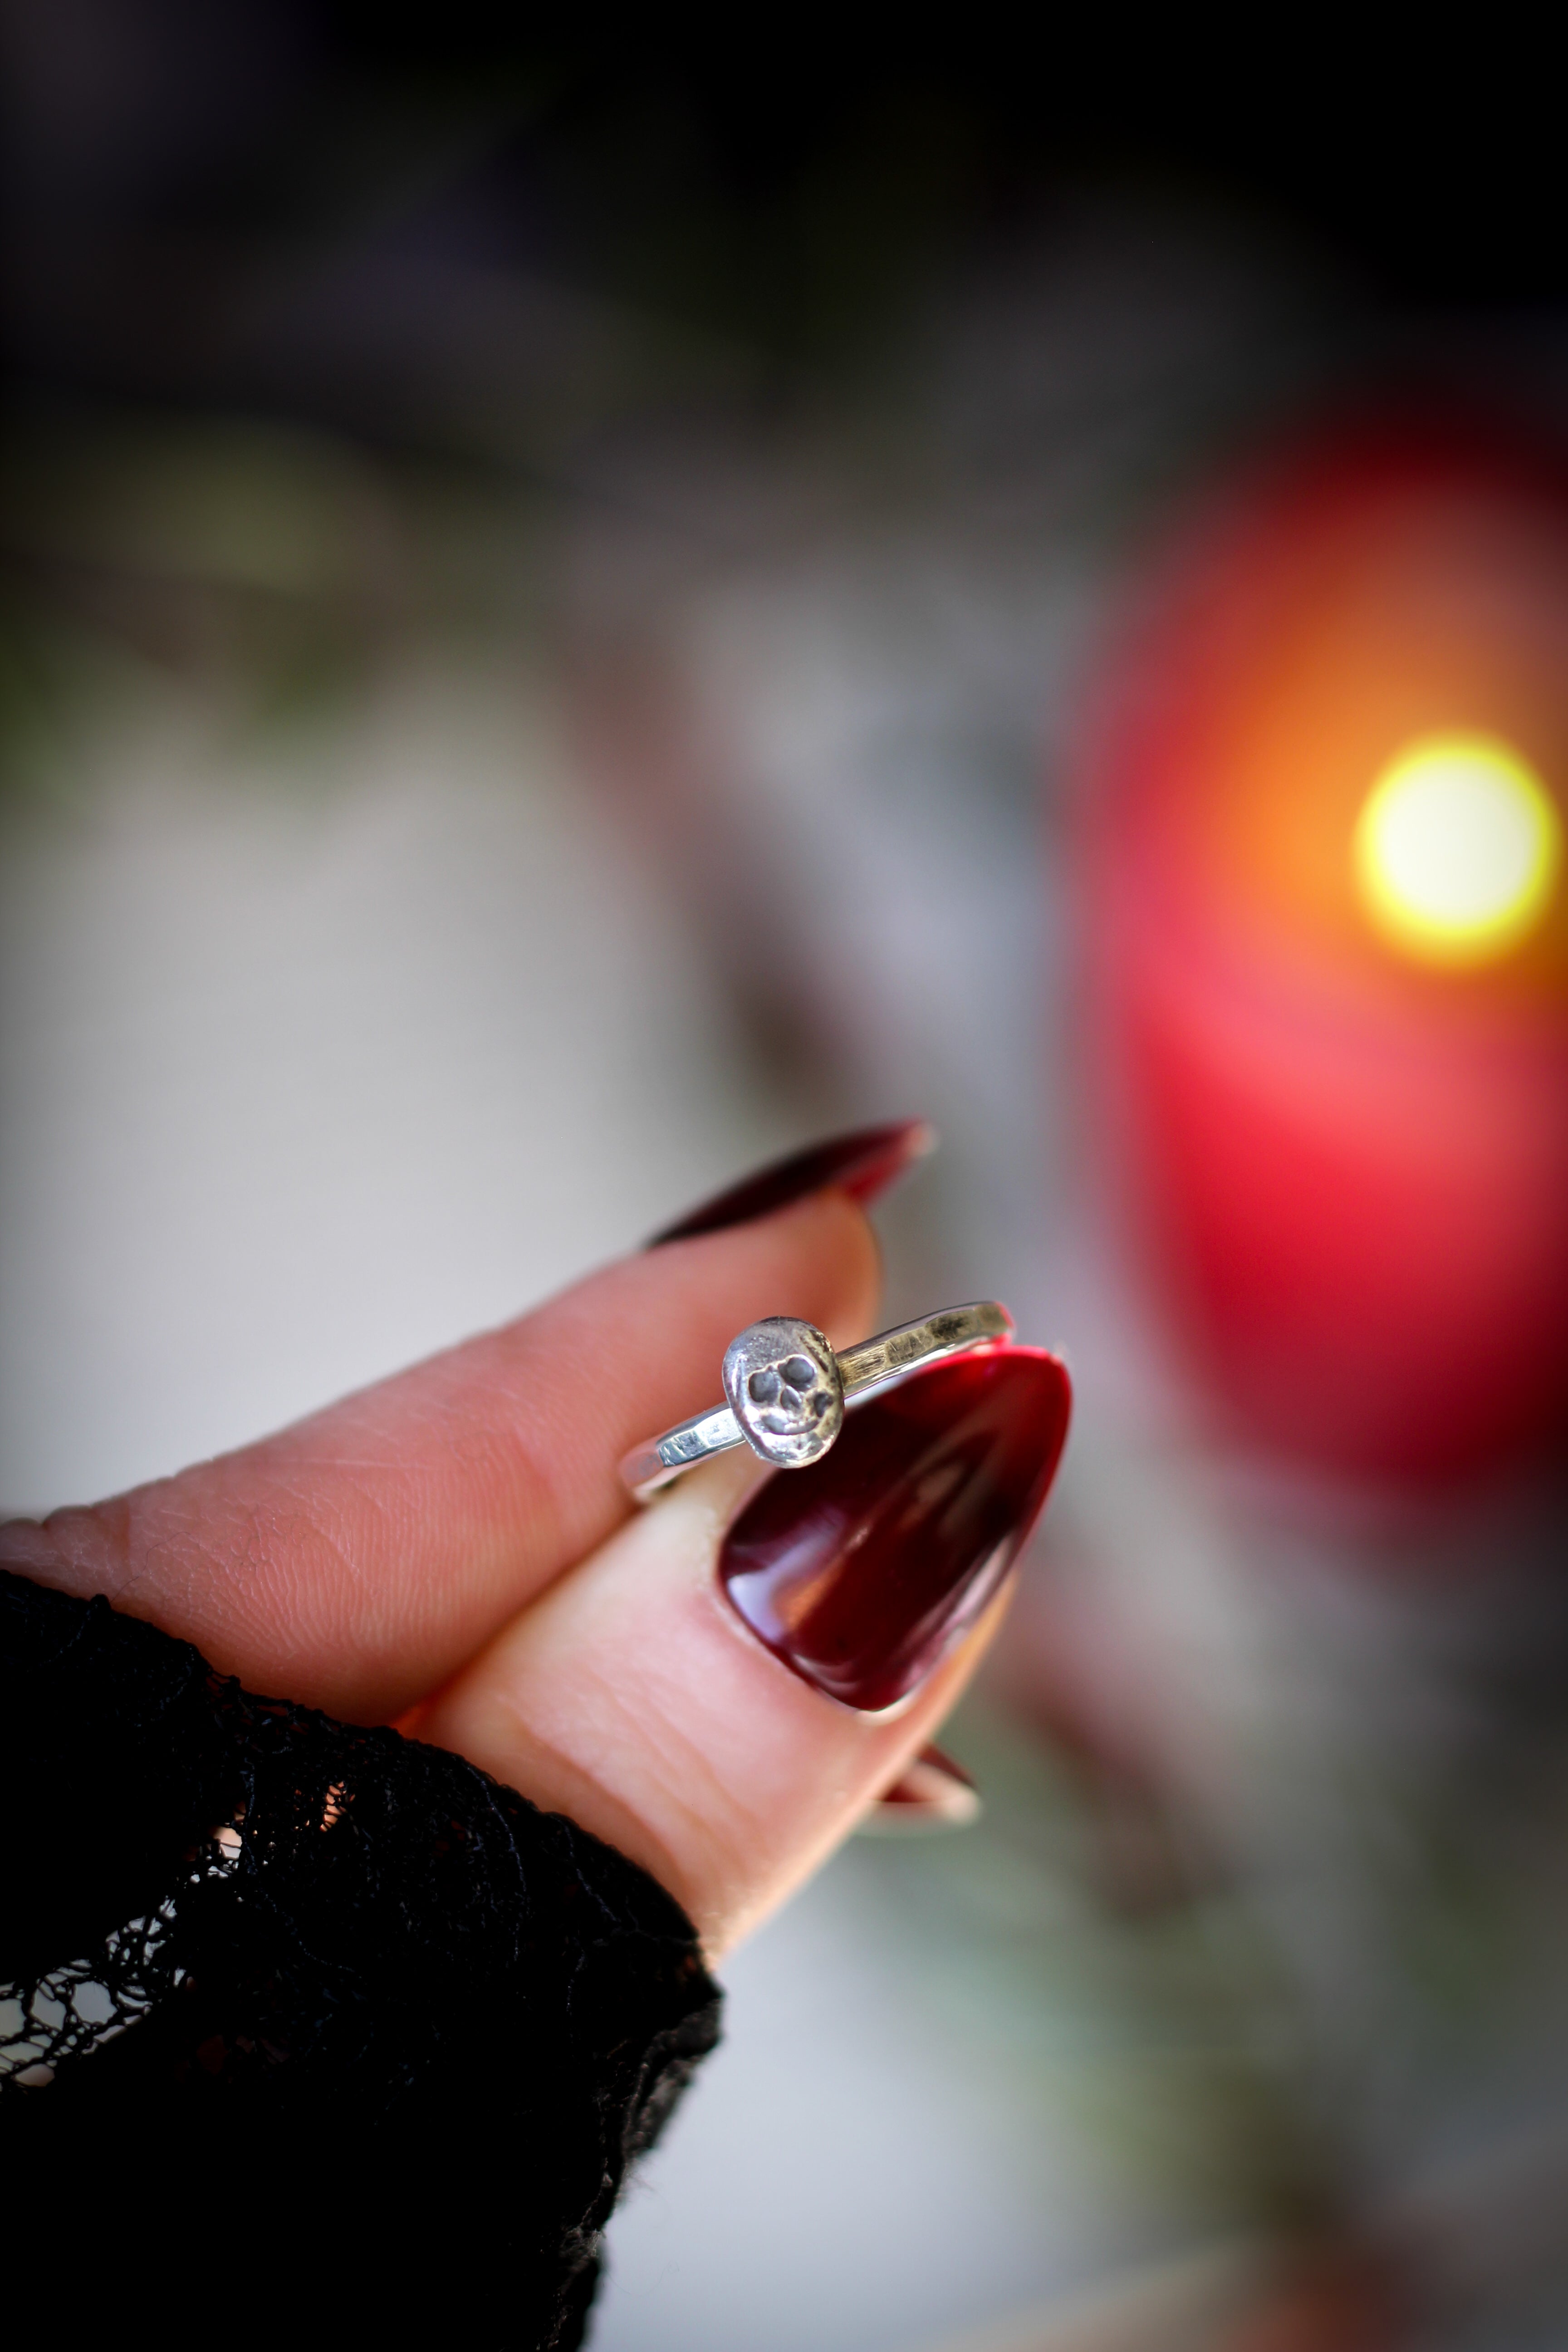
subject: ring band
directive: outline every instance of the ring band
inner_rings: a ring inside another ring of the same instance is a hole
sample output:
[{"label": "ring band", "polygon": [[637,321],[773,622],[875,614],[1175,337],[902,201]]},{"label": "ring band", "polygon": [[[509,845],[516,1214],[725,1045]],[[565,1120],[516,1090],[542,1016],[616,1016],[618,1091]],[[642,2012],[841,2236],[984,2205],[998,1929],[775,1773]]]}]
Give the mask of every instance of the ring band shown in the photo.
[{"label": "ring band", "polygon": [[890,1387],[916,1369],[1012,1339],[1015,1327],[1005,1307],[989,1301],[960,1306],[890,1329],[836,1355],[822,1332],[796,1318],[771,1318],[750,1326],[731,1341],[723,1360],[723,1383],[728,1402],[683,1421],[624,1456],[620,1476],[637,1501],[646,1502],[691,1466],[744,1444],[776,1468],[805,1467],[828,1451],[840,1431],[844,1411]]}]

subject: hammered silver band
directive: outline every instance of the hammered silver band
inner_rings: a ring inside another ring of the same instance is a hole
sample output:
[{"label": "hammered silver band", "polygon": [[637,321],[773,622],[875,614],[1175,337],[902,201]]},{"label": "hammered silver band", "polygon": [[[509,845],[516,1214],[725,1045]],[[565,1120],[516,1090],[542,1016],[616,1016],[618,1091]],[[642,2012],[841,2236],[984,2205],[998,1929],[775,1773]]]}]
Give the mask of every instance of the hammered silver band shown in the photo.
[{"label": "hammered silver band", "polygon": [[773,1318],[750,1327],[731,1342],[724,1359],[724,1383],[729,1402],[682,1422],[627,1454],[620,1464],[620,1477],[637,1501],[645,1502],[696,1465],[745,1444],[776,1467],[805,1467],[830,1448],[846,1409],[884,1391],[918,1369],[1012,1339],[1015,1325],[1004,1306],[989,1301],[962,1305],[889,1330],[835,1355],[820,1332],[792,1318]]}]

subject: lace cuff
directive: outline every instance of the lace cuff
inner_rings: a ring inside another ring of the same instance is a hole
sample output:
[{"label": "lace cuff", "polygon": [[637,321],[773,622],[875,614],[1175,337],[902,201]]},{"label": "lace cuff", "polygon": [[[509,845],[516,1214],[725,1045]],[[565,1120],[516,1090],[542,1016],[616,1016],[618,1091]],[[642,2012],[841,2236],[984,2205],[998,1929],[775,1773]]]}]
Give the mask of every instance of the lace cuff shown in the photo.
[{"label": "lace cuff", "polygon": [[46,2281],[56,2321],[140,2310],[165,2338],[176,2310],[205,2341],[321,2340],[376,2326],[406,2342],[436,2325],[475,2346],[576,2346],[597,2273],[598,2239],[629,2162],[651,2141],[717,2031],[719,1999],[679,1906],[628,1860],[447,1752],[249,1694],[212,1672],[194,1649],[133,1620],[0,1573],[0,2135],[8,2237]]}]

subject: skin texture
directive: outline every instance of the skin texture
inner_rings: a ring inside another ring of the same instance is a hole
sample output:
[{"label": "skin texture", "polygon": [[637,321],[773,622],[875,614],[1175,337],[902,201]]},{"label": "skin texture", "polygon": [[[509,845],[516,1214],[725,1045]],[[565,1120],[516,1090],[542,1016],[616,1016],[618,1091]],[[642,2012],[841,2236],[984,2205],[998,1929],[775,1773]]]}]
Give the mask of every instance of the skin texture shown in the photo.
[{"label": "skin texture", "polygon": [[615,1466],[632,1444],[717,1400],[719,1360],[734,1331],[766,1313],[801,1315],[845,1347],[875,1327],[877,1247],[860,1208],[834,1190],[752,1224],[665,1246],[608,1266],[527,1316],[331,1407],[273,1437],[108,1502],[0,1528],[0,1564],[80,1597],[97,1594],[188,1641],[253,1689],[316,1705],[352,1721],[387,1721],[464,1754],[545,1807],[563,1811],[647,1867],[687,1906],[715,1958],[805,1877],[928,1738],[975,1662],[987,1624],[895,1716],[859,1717],[810,1690],[753,1642],[718,1592],[712,1570],[725,1519],[760,1465],[718,1461],[641,1515],[627,1506]]},{"label": "skin texture", "polygon": [[459,1751],[546,1806],[565,1811],[640,1863],[682,1901],[715,1958],[768,1915],[826,1855],[927,1742],[974,1666],[999,1609],[902,1708],[879,1717],[856,1713],[811,1689],[756,1643],[721,1595],[712,1571],[723,1528],[758,1465],[724,1460],[693,1475],[511,1623],[431,1705],[418,1734]]}]

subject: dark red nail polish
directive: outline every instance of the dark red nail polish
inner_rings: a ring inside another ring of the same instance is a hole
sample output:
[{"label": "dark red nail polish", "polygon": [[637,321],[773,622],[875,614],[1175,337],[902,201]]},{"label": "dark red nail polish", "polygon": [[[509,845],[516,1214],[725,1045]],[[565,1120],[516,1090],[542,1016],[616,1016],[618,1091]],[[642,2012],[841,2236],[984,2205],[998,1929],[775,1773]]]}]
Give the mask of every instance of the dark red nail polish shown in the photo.
[{"label": "dark red nail polish", "polygon": [[831,1139],[780,1160],[716,1195],[653,1237],[647,1247],[721,1231],[765,1215],[832,1185],[847,1191],[865,1206],[881,1195],[912,1165],[935,1149],[938,1136],[929,1122],[916,1119],[892,1123]]},{"label": "dark red nail polish", "polygon": [[832,1452],[805,1470],[775,1473],[745,1505],[725,1538],[717,1571],[727,1596],[751,1629],[793,1671],[826,1695],[860,1710],[884,1709],[921,1682],[992,1598],[1045,1500],[1065,1441],[1071,1391],[1063,1364],[1043,1350],[1006,1346],[938,1365],[850,1412]]},{"label": "dark red nail polish", "polygon": [[859,1825],[863,1833],[877,1835],[966,1827],[978,1818],[984,1808],[973,1776],[938,1747],[928,1745],[918,1754]]}]

